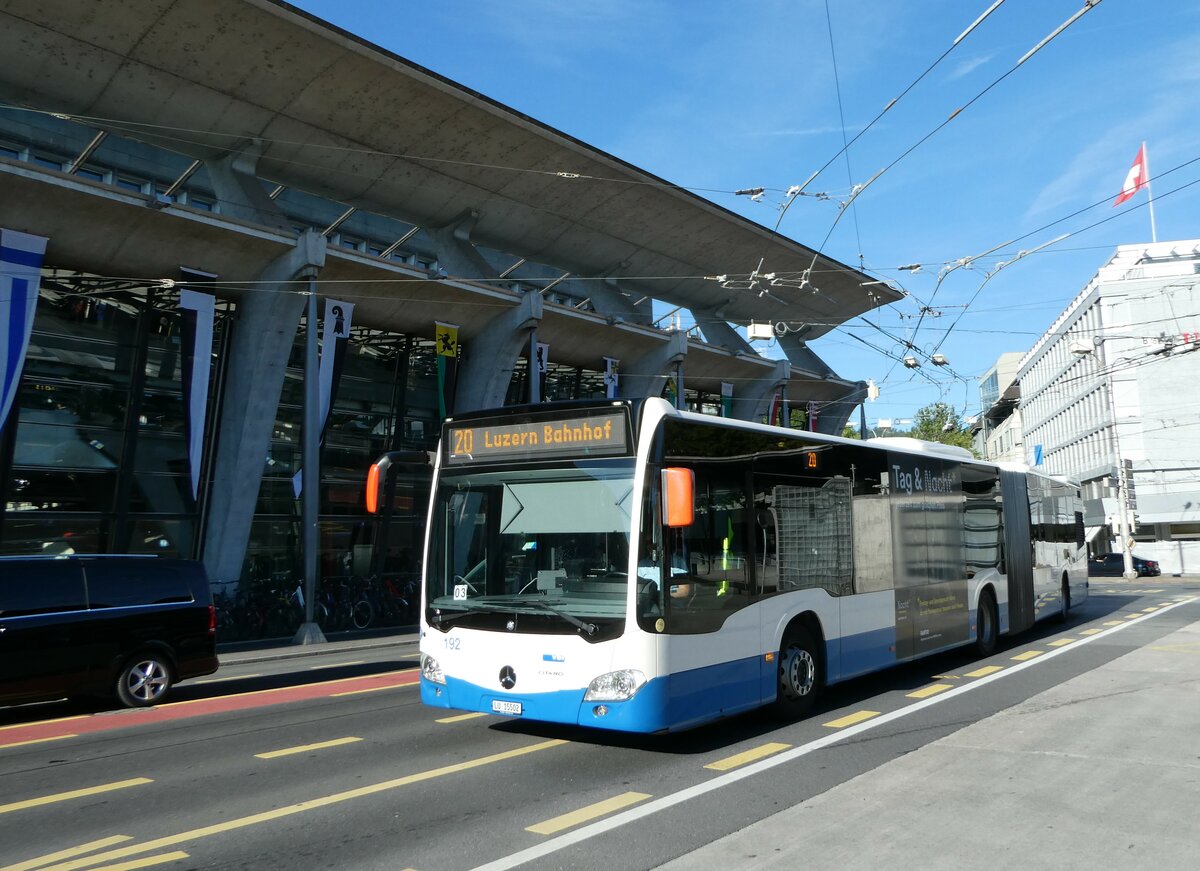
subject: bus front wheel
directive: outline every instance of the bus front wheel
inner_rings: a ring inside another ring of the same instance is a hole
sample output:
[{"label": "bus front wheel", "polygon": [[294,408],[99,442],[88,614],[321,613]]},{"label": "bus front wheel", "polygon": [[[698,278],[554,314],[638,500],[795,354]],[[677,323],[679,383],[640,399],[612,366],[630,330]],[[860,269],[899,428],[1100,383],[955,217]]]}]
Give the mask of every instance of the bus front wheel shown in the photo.
[{"label": "bus front wheel", "polygon": [[779,653],[778,686],[774,708],[777,715],[785,720],[796,720],[806,715],[813,706],[821,688],[821,677],[818,649],[809,631],[800,625],[791,627],[785,632]]}]

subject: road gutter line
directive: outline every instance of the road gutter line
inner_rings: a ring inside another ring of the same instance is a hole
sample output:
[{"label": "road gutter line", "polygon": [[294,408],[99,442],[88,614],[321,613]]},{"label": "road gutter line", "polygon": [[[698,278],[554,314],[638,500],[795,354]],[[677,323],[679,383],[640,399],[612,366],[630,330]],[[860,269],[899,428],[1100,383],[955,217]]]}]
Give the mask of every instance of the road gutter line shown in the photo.
[{"label": "road gutter line", "polygon": [[837,732],[769,758],[674,793],[507,856],[476,867],[473,871],[506,871],[569,847],[735,783],[921,711],[1074,650],[1144,621],[1158,617],[1177,607],[1192,602],[1195,598],[1169,605],[1151,614],[1143,614],[1098,634],[1077,641],[971,682]]}]

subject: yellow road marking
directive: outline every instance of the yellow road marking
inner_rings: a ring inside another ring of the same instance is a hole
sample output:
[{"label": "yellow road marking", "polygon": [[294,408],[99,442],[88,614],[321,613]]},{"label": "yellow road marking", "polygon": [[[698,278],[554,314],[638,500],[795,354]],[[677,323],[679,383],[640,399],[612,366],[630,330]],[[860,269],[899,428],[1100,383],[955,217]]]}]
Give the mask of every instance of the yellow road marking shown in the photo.
[{"label": "yellow road marking", "polygon": [[408,683],[406,684],[381,686],[330,694],[333,698],[381,691],[416,686],[416,684]]},{"label": "yellow road marking", "polygon": [[256,754],[255,757],[261,759],[270,759],[333,747],[362,741],[360,737],[344,737],[315,743]]},{"label": "yellow road marking", "polygon": [[152,783],[152,779],[141,777],[96,786],[78,789],[0,805],[0,814],[11,812],[104,793],[140,785]]},{"label": "yellow road marking", "polygon": [[1014,656],[1011,659],[1018,661],[1025,661],[1036,657],[1042,655],[1043,651],[1037,650],[1030,650]]},{"label": "yellow road marking", "polygon": [[1080,631],[1080,635],[1088,636],[1097,634],[1103,630],[1099,628],[1090,628],[1085,630]]},{"label": "yellow road marking", "polygon": [[317,670],[365,664],[365,661],[361,660],[351,661],[327,664],[310,666],[310,670]]},{"label": "yellow road marking", "polygon": [[934,684],[906,694],[907,697],[921,699],[929,697],[953,688],[952,684]]},{"label": "yellow road marking", "polygon": [[94,871],[129,871],[177,861],[188,858],[189,854],[182,851],[173,852],[111,865],[107,865],[94,869]]},{"label": "yellow road marking", "polygon": [[967,677],[977,678],[986,676],[1004,669],[1000,666],[992,665],[980,668],[971,672],[966,673]]},{"label": "yellow road marking", "polygon": [[1103,625],[1106,626],[1113,626],[1122,624],[1122,620],[1111,620],[1109,621],[1105,621]]},{"label": "yellow road marking", "polygon": [[15,742],[4,744],[0,744],[0,749],[4,749],[54,741],[77,737],[77,734],[66,734],[62,735],[48,737]]},{"label": "yellow road marking", "polygon": [[1159,609],[1159,606],[1154,606],[1143,609],[1142,613],[1150,613],[1155,611]]},{"label": "yellow road marking", "polygon": [[1141,614],[1137,613],[1133,613],[1125,616],[1124,619],[1125,621],[1136,619],[1142,616]]},{"label": "yellow road marking", "polygon": [[486,713],[478,712],[474,712],[437,719],[436,722],[440,724],[452,724],[478,718],[488,716]]},{"label": "yellow road marking", "polygon": [[703,766],[707,769],[722,771],[730,770],[790,748],[790,744],[772,742]]},{"label": "yellow road marking", "polygon": [[207,837],[283,818],[307,811],[342,803],[354,799],[388,791],[523,756],[570,743],[562,739],[554,739],[518,748],[329,795],[152,840],[119,848],[100,854],[48,867],[43,871],[74,871],[104,862],[151,852]]},{"label": "yellow road marking", "polygon": [[1076,639],[1068,637],[1066,638],[1061,638],[1054,641],[1048,643],[1048,646],[1055,647],[1060,647],[1074,642]]},{"label": "yellow road marking", "polygon": [[880,715],[880,712],[876,711],[863,710],[823,724],[824,726],[832,728],[844,728],[864,721]]},{"label": "yellow road marking", "polygon": [[234,676],[216,677],[202,679],[189,682],[196,685],[233,681],[261,677],[261,673],[252,673],[248,674]]},{"label": "yellow road marking", "polygon": [[37,858],[13,865],[5,866],[4,871],[32,871],[49,864],[74,857],[133,839],[130,835],[115,835],[86,843]]},{"label": "yellow road marking", "polygon": [[627,792],[622,794],[546,821],[527,827],[526,830],[537,834],[550,835],[612,813],[652,797],[647,794],[636,792]]},{"label": "yellow road marking", "polygon": [[941,674],[932,676],[932,680],[958,680],[960,676],[952,674]]},{"label": "yellow road marking", "polygon": [[1200,654],[1200,644],[1194,643],[1188,644],[1154,646],[1150,649],[1171,652],[1178,652],[1194,654]]}]

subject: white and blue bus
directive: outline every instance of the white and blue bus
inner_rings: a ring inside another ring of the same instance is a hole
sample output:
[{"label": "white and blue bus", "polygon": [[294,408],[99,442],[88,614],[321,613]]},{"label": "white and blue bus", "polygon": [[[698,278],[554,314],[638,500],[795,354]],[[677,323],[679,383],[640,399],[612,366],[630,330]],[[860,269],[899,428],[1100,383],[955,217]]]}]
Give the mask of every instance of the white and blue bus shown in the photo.
[{"label": "white and blue bus", "polygon": [[853,440],[678,411],[663,400],[504,408],[446,420],[435,465],[425,547],[421,620],[421,698],[429,706],[636,732],[678,731],[761,706],[772,706],[786,719],[805,715],[824,686],[966,644],[988,655],[1001,635],[1020,632],[1044,616],[1062,616],[1088,594],[1080,489],[1066,480],[976,460],[965,450],[908,439]]}]

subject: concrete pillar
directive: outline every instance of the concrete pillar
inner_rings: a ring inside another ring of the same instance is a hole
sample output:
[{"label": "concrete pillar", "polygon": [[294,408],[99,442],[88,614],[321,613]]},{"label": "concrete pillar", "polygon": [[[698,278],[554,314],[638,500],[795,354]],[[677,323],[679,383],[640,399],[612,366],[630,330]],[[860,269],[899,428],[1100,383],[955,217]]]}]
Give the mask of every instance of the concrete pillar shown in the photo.
[{"label": "concrete pillar", "polygon": [[242,220],[291,232],[291,223],[268,194],[256,172],[257,162],[261,153],[261,142],[253,141],[222,157],[204,161],[206,169],[223,214]]},{"label": "concrete pillar", "polygon": [[262,284],[249,286],[239,304],[232,332],[207,523],[202,556],[211,581],[225,583],[239,580],[276,416],[287,364],[306,299],[305,286],[296,284],[292,292],[281,292],[278,281],[296,281],[312,277],[325,263],[326,241],[317,231],[308,231],[297,240],[296,247],[273,261],[258,277]]},{"label": "concrete pillar", "polygon": [[688,349],[686,332],[675,331],[667,334],[667,340],[657,348],[629,363],[622,361],[620,368],[619,393],[620,398],[639,399],[661,396],[664,387],[666,376],[674,374],[675,367],[685,359]]},{"label": "concrete pillar", "polygon": [[[761,422],[768,413],[774,396],[789,382],[791,374],[791,364],[786,360],[775,361],[775,367],[770,374],[747,383],[735,384],[732,406],[732,418],[753,422]],[[789,400],[793,407],[797,398],[789,395]]]},{"label": "concrete pillar", "polygon": [[467,208],[446,225],[438,228],[426,229],[426,233],[435,244],[439,266],[449,275],[454,277],[484,279],[498,278],[498,272],[475,248],[470,241],[471,232],[481,215],[478,211]]},{"label": "concrete pillar", "polygon": [[756,355],[755,349],[731,326],[717,315],[716,310],[711,309],[707,310],[693,309],[692,313],[700,327],[705,339],[709,344],[726,349],[732,353],[742,352],[749,355]]},{"label": "concrete pillar", "polygon": [[[840,435],[855,407],[866,399],[866,382],[857,382],[853,385],[846,385],[846,395],[833,402],[821,401],[815,431],[827,434]],[[813,352],[802,339],[803,333],[791,333],[779,337],[779,342],[788,359],[796,368],[817,379],[828,380],[837,380],[837,376],[830,367]],[[793,407],[804,408],[809,397],[791,395],[789,399]]]},{"label": "concrete pillar", "polygon": [[519,304],[492,319],[478,335],[459,336],[468,354],[460,366],[455,404],[456,411],[464,412],[497,407],[503,404],[519,353],[528,347],[531,333],[543,317],[543,299],[537,291],[523,294]]},{"label": "concrete pillar", "polygon": [[837,377],[831,368],[818,357],[797,334],[792,333],[779,336],[778,341],[781,349],[794,368],[815,377],[825,379]]},{"label": "concrete pillar", "polygon": [[[601,276],[601,280],[589,282],[584,285],[597,313],[607,318],[614,323],[619,322],[648,325],[653,321],[652,300],[646,295],[627,291],[622,288],[617,277],[610,274]],[[617,268],[623,268],[628,264],[622,264]]]},{"label": "concrete pillar", "polygon": [[835,401],[822,402],[815,431],[832,435],[841,435],[850,416],[860,404],[866,400],[867,394],[867,382],[860,381],[848,387],[845,396]]}]

